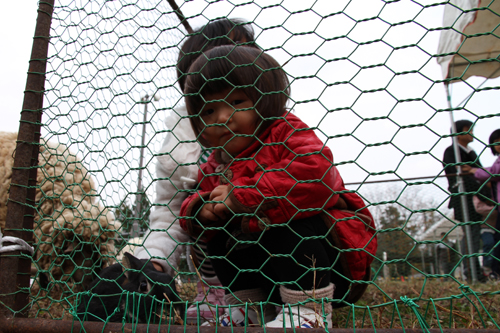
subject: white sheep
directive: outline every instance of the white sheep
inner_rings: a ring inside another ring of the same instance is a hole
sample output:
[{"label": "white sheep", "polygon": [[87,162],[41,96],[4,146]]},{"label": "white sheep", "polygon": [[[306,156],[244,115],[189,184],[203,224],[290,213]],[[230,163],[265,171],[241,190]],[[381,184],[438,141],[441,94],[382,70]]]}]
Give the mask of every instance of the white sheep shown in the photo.
[{"label": "white sheep", "polygon": [[[36,254],[35,262],[39,271],[47,273],[55,284],[64,284],[71,278],[78,289],[87,286],[93,278],[92,271],[98,272],[101,268],[113,263],[115,252],[114,239],[121,224],[114,220],[113,214],[96,200],[97,194],[94,183],[87,170],[79,159],[69,151],[68,147],[62,144],[41,140],[37,178],[35,222],[34,227]],[[8,191],[10,184],[17,133],[0,132],[0,159],[4,161],[0,165],[0,228],[4,230],[7,208]]]}]

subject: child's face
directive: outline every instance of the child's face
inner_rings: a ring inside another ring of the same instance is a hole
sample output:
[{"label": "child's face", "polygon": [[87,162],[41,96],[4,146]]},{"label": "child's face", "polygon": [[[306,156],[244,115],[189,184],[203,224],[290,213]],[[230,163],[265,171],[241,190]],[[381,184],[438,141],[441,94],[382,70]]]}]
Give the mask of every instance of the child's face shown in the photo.
[{"label": "child's face", "polygon": [[473,134],[473,130],[469,127],[465,127],[462,129],[457,129],[457,131],[461,132],[465,132],[469,131],[469,133],[465,134],[458,135],[457,138],[458,142],[463,146],[466,146],[474,140]]},{"label": "child's face", "polygon": [[253,107],[254,105],[251,99],[240,89],[226,89],[217,93],[204,96],[207,102],[202,111],[201,116],[206,125],[215,125],[205,127],[201,134],[211,147],[224,147],[225,151],[234,157],[250,146],[254,141],[253,136],[240,136],[243,135],[254,135],[260,118]]},{"label": "child's face", "polygon": [[498,155],[499,154],[500,156],[500,143],[498,142],[500,142],[500,139],[498,139],[493,142],[498,143],[499,143],[499,144],[498,144],[494,146],[494,148]]}]

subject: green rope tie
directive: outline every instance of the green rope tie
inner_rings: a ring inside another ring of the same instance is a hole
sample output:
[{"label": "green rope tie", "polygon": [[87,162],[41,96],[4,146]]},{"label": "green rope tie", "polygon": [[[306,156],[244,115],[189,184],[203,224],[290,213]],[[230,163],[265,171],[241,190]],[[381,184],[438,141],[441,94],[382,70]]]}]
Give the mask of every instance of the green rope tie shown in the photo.
[{"label": "green rope tie", "polygon": [[405,296],[401,296],[400,298],[403,303],[407,306],[410,307],[415,314],[419,323],[423,331],[430,333],[429,329],[431,327],[427,324],[425,320],[416,308],[420,307],[411,299]]}]

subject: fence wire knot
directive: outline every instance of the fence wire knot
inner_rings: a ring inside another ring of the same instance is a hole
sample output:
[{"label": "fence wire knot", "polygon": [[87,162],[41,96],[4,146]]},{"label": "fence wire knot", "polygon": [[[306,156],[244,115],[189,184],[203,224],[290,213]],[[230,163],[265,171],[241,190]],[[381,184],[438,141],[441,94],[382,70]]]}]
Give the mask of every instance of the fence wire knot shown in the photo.
[{"label": "fence wire knot", "polygon": [[416,307],[420,308],[419,307],[414,301],[406,296],[401,296],[400,298],[403,303],[411,308]]},{"label": "fence wire knot", "polygon": [[410,307],[415,314],[419,323],[421,327],[425,332],[429,332],[429,330],[430,326],[427,324],[425,320],[416,308],[420,307],[411,299],[405,296],[401,296],[400,298],[403,303],[407,306]]},{"label": "fence wire knot", "polygon": [[459,287],[460,290],[464,290],[466,292],[470,292],[472,291],[470,287],[467,285],[463,284],[462,283]]}]

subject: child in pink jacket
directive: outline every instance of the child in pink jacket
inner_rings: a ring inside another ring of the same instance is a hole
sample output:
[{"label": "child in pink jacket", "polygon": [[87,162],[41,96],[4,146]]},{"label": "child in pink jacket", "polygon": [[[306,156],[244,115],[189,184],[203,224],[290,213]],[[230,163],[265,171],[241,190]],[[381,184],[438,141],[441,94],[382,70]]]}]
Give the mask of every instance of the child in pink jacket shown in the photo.
[{"label": "child in pink jacket", "polygon": [[[475,178],[482,182],[491,182],[492,194],[492,198],[497,204],[497,209],[500,209],[500,205],[498,205],[500,197],[500,129],[496,129],[490,136],[489,141],[493,155],[499,156],[491,167],[481,168],[472,168],[468,171],[474,173]],[[500,235],[498,231],[500,227],[500,214],[497,214],[496,226],[494,234],[488,233],[483,233],[487,238],[483,238],[483,243],[489,247],[490,251],[493,255],[492,260],[492,273],[489,277],[496,279],[500,279],[500,266],[499,262],[500,258],[500,246],[498,243],[500,240]]]}]

